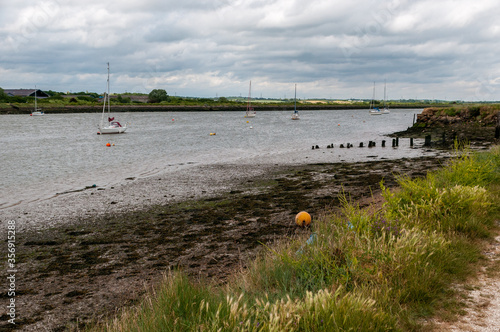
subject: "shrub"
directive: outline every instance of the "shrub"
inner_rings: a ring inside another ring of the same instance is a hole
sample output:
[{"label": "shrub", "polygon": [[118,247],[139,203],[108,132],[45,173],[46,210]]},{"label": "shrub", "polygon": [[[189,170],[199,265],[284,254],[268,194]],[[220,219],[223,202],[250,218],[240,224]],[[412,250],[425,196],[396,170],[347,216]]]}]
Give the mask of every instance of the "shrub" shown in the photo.
[{"label": "shrub", "polygon": [[454,108],[446,108],[442,111],[447,115],[453,117],[460,113],[461,112]]}]

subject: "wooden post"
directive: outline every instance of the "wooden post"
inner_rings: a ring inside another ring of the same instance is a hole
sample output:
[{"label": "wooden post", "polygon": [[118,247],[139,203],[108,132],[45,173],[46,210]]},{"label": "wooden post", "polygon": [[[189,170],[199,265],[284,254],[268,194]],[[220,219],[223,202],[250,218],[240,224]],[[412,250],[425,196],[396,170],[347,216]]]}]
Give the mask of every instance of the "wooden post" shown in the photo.
[{"label": "wooden post", "polygon": [[363,142],[360,142],[359,147],[362,148],[363,146]]},{"label": "wooden post", "polygon": [[410,147],[413,147],[413,138],[410,138]]},{"label": "wooden post", "polygon": [[424,146],[430,146],[431,144],[431,135],[426,135],[425,138]]},{"label": "wooden post", "polygon": [[386,141],[384,140],[382,140],[382,147],[385,147]]},{"label": "wooden post", "polygon": [[399,137],[396,137],[396,146],[399,146]]}]

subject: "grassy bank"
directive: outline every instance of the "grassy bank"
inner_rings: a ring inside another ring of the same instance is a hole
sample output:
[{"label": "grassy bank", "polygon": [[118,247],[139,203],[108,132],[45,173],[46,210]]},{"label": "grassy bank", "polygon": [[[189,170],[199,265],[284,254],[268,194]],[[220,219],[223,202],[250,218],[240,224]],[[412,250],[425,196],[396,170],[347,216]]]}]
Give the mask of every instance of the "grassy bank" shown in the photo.
[{"label": "grassy bank", "polygon": [[94,331],[332,331],[359,330],[364,331],[419,330],[422,319],[437,314],[452,316],[460,312],[462,305],[454,289],[450,285],[463,282],[472,275],[481,262],[481,248],[491,235],[499,218],[498,202],[500,197],[500,146],[486,153],[470,153],[462,151],[445,167],[422,178],[412,179],[400,177],[398,190],[383,189],[384,205],[361,209],[346,197],[342,197],[343,213],[315,216],[310,237],[298,237],[271,247],[244,270],[236,273],[233,279],[223,286],[188,279],[182,272],[173,272],[166,276],[163,284],[148,295],[139,306],[124,310],[112,320],[102,322],[88,329]]},{"label": "grassy bank", "polygon": [[414,126],[415,127],[419,128],[443,126],[456,124],[473,125],[484,127],[485,126],[496,126],[498,119],[498,114],[500,111],[500,105],[496,104],[480,105],[470,104],[472,105],[464,105],[448,107],[431,107],[427,108],[417,117],[417,121]]},{"label": "grassy bank", "polygon": [[[118,102],[113,99],[111,105],[113,112],[145,112],[192,111],[233,111],[244,112],[247,106],[245,102],[232,101],[222,102],[211,100],[187,100],[156,103],[130,103]],[[50,99],[39,100],[38,105],[47,114],[74,113],[97,113],[102,112],[102,104],[98,102],[91,102],[84,100],[77,100],[74,102],[70,102],[66,99],[62,100],[51,100]],[[310,103],[305,101],[298,103],[297,107],[301,110],[344,110],[365,109],[369,109],[369,102],[343,103],[332,102],[324,103]],[[26,102],[11,102],[13,103],[0,102],[0,115],[5,114],[30,114],[33,110],[34,101]],[[294,105],[293,101],[282,101],[278,102],[266,101],[255,101],[252,106],[258,111],[273,111],[294,110]],[[403,108],[407,109],[431,107],[435,104],[423,103],[400,103],[394,102],[389,105],[393,109]],[[438,107],[445,107],[450,106],[449,104],[443,104]]]}]

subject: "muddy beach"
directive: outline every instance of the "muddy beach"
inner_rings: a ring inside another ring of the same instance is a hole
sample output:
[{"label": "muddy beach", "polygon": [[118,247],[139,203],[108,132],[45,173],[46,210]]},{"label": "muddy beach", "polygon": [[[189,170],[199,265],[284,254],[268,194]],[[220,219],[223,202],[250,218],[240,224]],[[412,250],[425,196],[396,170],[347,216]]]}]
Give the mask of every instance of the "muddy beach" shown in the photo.
[{"label": "muddy beach", "polygon": [[[137,303],[147,288],[155,285],[168,269],[182,269],[194,277],[199,276],[223,282],[228,275],[245,266],[245,262],[254,257],[263,244],[305,232],[294,224],[294,215],[303,209],[315,216],[326,210],[339,210],[339,195],[343,193],[363,206],[369,204],[380,192],[379,184],[382,179],[386,186],[395,186],[395,175],[424,176],[427,171],[438,167],[447,160],[444,155],[392,160],[381,160],[351,163],[317,163],[299,166],[251,165],[246,169],[240,165],[215,165],[200,167],[196,173],[190,172],[175,180],[197,190],[176,196],[165,185],[165,179],[156,178],[117,188],[102,190],[92,188],[64,198],[48,207],[23,212],[19,209],[17,218],[20,231],[16,237],[17,268],[16,311],[17,316],[15,328],[21,331],[64,331],[115,312],[119,308]],[[0,330],[13,330],[3,307],[2,309]],[[29,223],[36,217],[47,220],[44,226]],[[121,200],[128,191],[128,201]],[[2,292],[2,298],[7,299],[7,292]],[[175,187],[175,183],[169,182],[168,187]],[[80,200],[86,203],[76,204]]]}]

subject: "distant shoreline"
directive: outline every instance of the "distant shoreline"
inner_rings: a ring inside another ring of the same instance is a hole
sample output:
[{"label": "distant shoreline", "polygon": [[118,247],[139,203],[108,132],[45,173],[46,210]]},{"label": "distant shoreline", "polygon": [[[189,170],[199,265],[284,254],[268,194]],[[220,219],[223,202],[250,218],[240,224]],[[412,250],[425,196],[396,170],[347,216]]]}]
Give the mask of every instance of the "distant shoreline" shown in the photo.
[{"label": "distant shoreline", "polygon": [[[247,105],[172,105],[112,105],[113,112],[188,112],[211,111],[222,111],[245,112]],[[96,104],[95,106],[85,105],[59,105],[55,106],[42,104],[41,107],[46,114],[84,113],[98,113],[102,112],[102,105]],[[301,110],[345,110],[368,109],[368,106],[361,105],[313,104],[301,104],[297,106]],[[13,105],[5,107],[0,107],[0,115],[5,114],[30,114],[33,109],[32,105],[27,104],[26,106]],[[294,105],[284,104],[272,104],[258,105],[253,106],[256,111],[289,111],[294,109]],[[428,104],[413,104],[411,105],[392,105],[391,108],[396,109],[418,109],[428,107]]]}]

